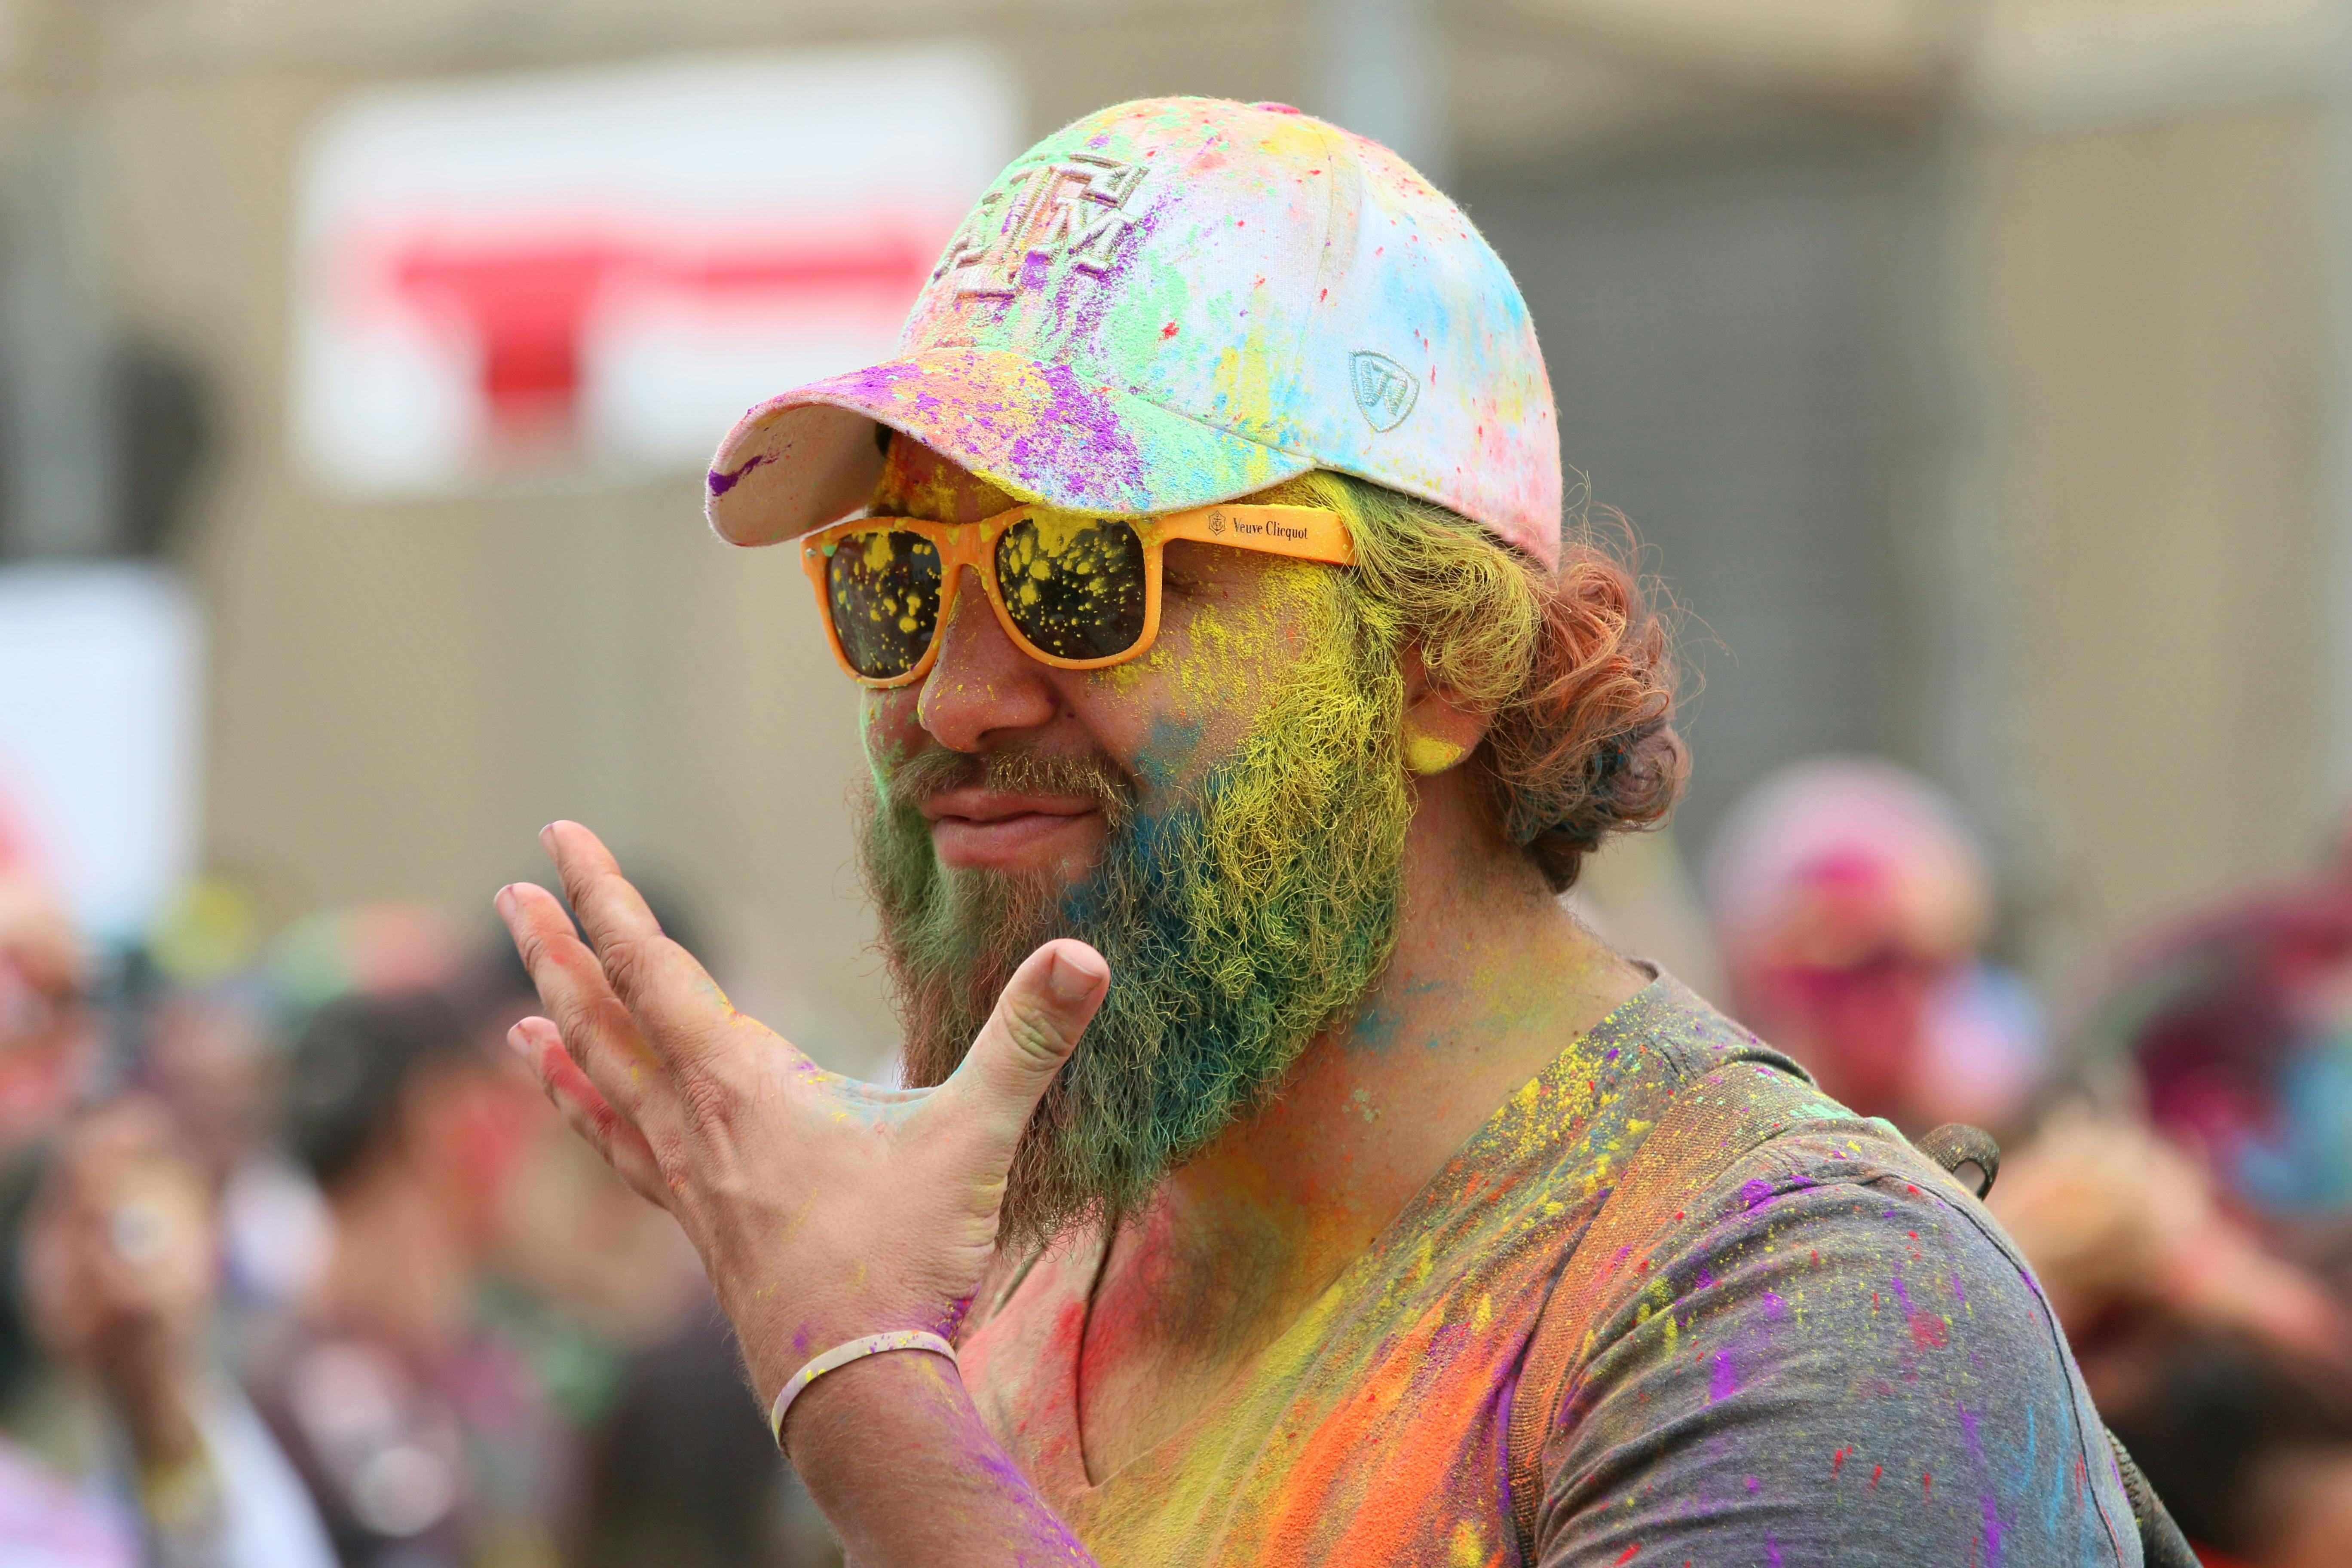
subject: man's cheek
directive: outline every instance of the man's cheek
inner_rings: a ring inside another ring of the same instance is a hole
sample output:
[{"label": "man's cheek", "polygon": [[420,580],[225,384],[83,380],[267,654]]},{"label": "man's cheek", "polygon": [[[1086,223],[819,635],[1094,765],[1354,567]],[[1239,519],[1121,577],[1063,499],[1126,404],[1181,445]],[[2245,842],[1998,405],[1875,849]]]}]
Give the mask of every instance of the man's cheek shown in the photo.
[{"label": "man's cheek", "polygon": [[1205,725],[1197,718],[1179,712],[1163,711],[1153,716],[1143,746],[1130,763],[1130,770],[1145,789],[1159,796],[1169,794],[1201,777],[1206,771],[1202,752]]},{"label": "man's cheek", "polygon": [[920,749],[925,740],[917,711],[917,699],[906,689],[866,690],[860,710],[860,738],[869,766],[875,771],[878,784]]},{"label": "man's cheek", "polygon": [[[1099,672],[1096,679],[1103,717],[1118,721],[1099,727],[1125,731],[1124,743],[1116,748],[1127,770],[1153,796],[1188,795],[1233,755],[1256,725],[1271,692],[1279,689],[1295,660],[1297,626],[1271,595],[1266,602],[1192,605],[1172,618],[1144,658]],[[1167,801],[1143,801],[1146,809]]]}]

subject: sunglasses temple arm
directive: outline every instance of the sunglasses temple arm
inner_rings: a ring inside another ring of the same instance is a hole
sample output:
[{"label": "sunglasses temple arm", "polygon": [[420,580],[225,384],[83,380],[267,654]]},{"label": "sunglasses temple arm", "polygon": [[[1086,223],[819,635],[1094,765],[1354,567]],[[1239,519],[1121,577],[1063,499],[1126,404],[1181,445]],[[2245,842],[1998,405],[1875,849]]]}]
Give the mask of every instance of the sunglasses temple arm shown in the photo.
[{"label": "sunglasses temple arm", "polygon": [[1182,539],[1337,565],[1353,565],[1356,549],[1341,514],[1326,509],[1278,506],[1218,505],[1171,514],[1156,520],[1152,532],[1158,542]]}]

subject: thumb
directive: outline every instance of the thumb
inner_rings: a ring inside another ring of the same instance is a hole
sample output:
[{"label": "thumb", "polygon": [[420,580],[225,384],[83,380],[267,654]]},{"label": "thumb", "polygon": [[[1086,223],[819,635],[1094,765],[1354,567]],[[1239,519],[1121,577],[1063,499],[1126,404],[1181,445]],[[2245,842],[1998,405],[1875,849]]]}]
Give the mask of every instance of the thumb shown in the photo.
[{"label": "thumb", "polygon": [[962,1063],[943,1087],[945,1097],[976,1118],[1007,1161],[1032,1112],[1103,1002],[1110,982],[1108,963],[1089,945],[1073,939],[1057,939],[1040,947],[1016,970]]}]

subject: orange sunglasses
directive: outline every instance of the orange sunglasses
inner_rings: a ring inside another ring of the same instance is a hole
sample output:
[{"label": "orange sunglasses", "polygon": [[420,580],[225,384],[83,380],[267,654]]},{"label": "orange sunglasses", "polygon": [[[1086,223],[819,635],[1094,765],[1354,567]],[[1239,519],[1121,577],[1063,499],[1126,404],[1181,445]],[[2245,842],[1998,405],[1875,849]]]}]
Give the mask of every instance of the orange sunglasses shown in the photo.
[{"label": "orange sunglasses", "polygon": [[1001,626],[1026,654],[1053,668],[1087,671],[1131,660],[1150,648],[1160,626],[1164,546],[1172,540],[1189,540],[1343,566],[1354,563],[1354,543],[1339,513],[1315,508],[1222,504],[1131,521],[1024,505],[967,525],[892,517],[855,518],[804,536],[801,558],[823,610],[833,650],[845,671],[868,688],[892,688],[919,681],[933,668],[965,566],[975,569]]}]

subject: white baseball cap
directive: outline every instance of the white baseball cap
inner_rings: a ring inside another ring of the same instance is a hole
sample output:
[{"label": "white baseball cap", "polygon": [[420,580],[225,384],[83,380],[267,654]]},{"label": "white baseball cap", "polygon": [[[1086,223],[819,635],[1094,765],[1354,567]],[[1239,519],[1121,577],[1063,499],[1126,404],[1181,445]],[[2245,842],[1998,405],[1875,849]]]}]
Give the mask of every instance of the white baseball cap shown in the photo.
[{"label": "white baseball cap", "polygon": [[720,536],[740,544],[775,543],[849,515],[866,503],[882,460],[877,424],[908,434],[1023,501],[1128,517],[1159,514],[1238,498],[1317,468],[1339,470],[1449,507],[1550,567],[1559,557],[1561,483],[1554,402],[1523,298],[1500,260],[1460,209],[1386,148],[1284,106],[1177,97],[1119,104],[1076,121],[1017,158],[973,207],[912,310],[894,360],[793,390],[751,409],[724,439],[709,477],[708,514]]}]

